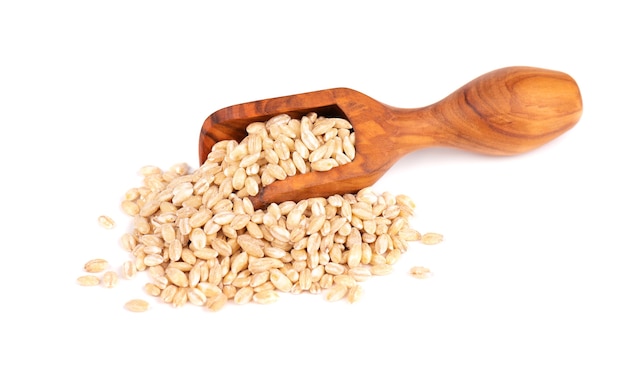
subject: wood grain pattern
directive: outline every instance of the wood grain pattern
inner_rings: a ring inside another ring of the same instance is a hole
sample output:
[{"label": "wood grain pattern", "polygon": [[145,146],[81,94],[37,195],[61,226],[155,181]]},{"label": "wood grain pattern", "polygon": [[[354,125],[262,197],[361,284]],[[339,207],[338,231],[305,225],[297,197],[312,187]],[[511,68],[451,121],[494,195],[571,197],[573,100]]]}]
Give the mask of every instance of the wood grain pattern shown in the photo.
[{"label": "wood grain pattern", "polygon": [[355,192],[376,182],[402,156],[425,147],[438,146],[452,147],[490,155],[514,155],[532,150],[554,139],[574,126],[582,115],[582,98],[577,84],[570,76],[562,72],[531,67],[507,67],[490,72],[471,81],[440,101],[426,107],[411,109],[393,107],[377,101],[359,92],[346,88],[338,88],[268,99],[231,106],[217,111],[206,119],[201,129],[199,145],[199,157],[202,164],[214,143],[226,139],[242,140],[246,134],[245,127],[253,121],[264,121],[278,114],[287,113],[297,117],[313,111],[326,116],[342,117],[352,122],[356,135],[356,156],[353,162],[325,172],[315,172],[293,176],[283,181],[278,181],[262,189],[252,200],[256,207],[287,200],[299,200],[310,197]]}]

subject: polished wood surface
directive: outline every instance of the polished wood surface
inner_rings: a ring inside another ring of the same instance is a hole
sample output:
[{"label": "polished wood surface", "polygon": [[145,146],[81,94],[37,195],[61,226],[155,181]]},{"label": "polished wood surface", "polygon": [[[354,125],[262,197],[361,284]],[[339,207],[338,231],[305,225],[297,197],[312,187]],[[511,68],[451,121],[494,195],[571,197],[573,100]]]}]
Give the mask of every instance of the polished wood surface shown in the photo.
[{"label": "polished wood surface", "polygon": [[582,115],[582,99],[577,83],[568,75],[562,72],[531,67],[507,67],[490,72],[471,81],[440,101],[426,107],[411,109],[393,107],[377,101],[359,92],[346,88],[338,88],[268,99],[226,107],[210,115],[202,126],[199,143],[199,157],[202,164],[215,142],[226,139],[242,140],[246,134],[245,127],[253,121],[264,121],[277,114],[288,113],[298,117],[313,111],[325,116],[343,117],[353,124],[356,140],[356,155],[354,161],[326,172],[314,172],[296,175],[262,188],[259,194],[251,199],[257,208],[273,202],[355,192],[376,182],[402,156],[425,147],[439,146],[452,147],[490,155],[514,155],[532,150],[554,139],[574,126]]}]

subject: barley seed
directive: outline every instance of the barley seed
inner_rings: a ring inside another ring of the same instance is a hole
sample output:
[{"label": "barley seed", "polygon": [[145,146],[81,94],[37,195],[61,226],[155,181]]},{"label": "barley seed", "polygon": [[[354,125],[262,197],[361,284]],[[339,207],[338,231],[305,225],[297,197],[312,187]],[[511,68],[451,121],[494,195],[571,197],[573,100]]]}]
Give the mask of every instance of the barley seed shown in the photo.
[{"label": "barley seed", "polygon": [[311,288],[309,289],[309,293],[314,294],[319,294],[322,292],[322,288],[319,282],[315,282],[311,284]]},{"label": "barley seed", "polygon": [[201,290],[203,294],[207,297],[207,299],[211,298],[215,298],[220,295],[223,294],[222,289],[218,286],[214,284],[206,282],[201,282],[195,287]]},{"label": "barley seed", "polygon": [[116,272],[112,271],[108,271],[103,274],[102,281],[104,287],[108,288],[112,288],[116,286],[118,282],[118,276]]},{"label": "barley seed", "polygon": [[428,245],[432,245],[437,244],[443,241],[443,235],[442,235],[438,233],[429,232],[422,235],[421,240],[422,243]]},{"label": "barley seed", "polygon": [[361,299],[363,290],[361,285],[355,285],[348,290],[347,298],[349,303],[353,303],[357,302]]},{"label": "barley seed", "polygon": [[164,261],[164,257],[159,254],[149,254],[144,257],[143,262],[146,266],[157,266],[163,263]]},{"label": "barley seed", "polygon": [[77,279],[77,283],[82,286],[95,286],[99,284],[100,284],[100,280],[97,276],[93,275],[82,275],[84,276],[79,276]]},{"label": "barley seed", "polygon": [[333,284],[334,280],[334,278],[332,274],[324,273],[320,279],[319,284],[322,289],[326,289],[330,288]]},{"label": "barley seed", "polygon": [[172,299],[172,306],[177,307],[182,307],[188,300],[187,293],[188,295],[188,289],[178,287],[180,288],[177,288],[175,293]]},{"label": "barley seed", "polygon": [[347,288],[351,288],[356,285],[356,280],[351,276],[347,274],[343,274],[335,276],[334,275],[333,282],[336,284],[342,284],[346,286]]},{"label": "barley seed", "polygon": [[102,215],[98,217],[98,222],[100,225],[101,226],[107,229],[111,229],[115,227],[115,223],[113,219],[111,217],[104,215]]},{"label": "barley seed", "polygon": [[252,300],[253,296],[255,293],[252,287],[246,286],[241,288],[236,292],[236,293],[233,299],[234,299],[234,303],[240,305],[248,303]]},{"label": "barley seed", "polygon": [[134,261],[125,261],[122,266],[122,271],[124,278],[129,279],[134,278],[137,272],[137,270]]},{"label": "barley seed", "polygon": [[333,158],[329,158],[327,159],[322,159],[311,163],[311,169],[315,171],[327,171],[335,167],[339,166],[338,162],[334,159]]},{"label": "barley seed", "polygon": [[373,253],[370,261],[370,265],[375,266],[375,265],[386,264],[386,259],[385,255],[374,253]]},{"label": "barley seed", "polygon": [[331,262],[326,265],[325,264],[325,269],[326,273],[333,275],[339,275],[343,274],[346,270],[346,268],[341,264],[333,262]]},{"label": "barley seed", "polygon": [[92,259],[84,264],[84,270],[89,273],[96,273],[103,272],[107,267],[108,269],[109,263],[104,259]]},{"label": "barley seed", "polygon": [[393,270],[393,266],[386,263],[381,263],[379,264],[373,265],[371,268],[371,274],[379,276],[386,275],[390,275]]},{"label": "barley seed", "polygon": [[413,266],[409,271],[410,275],[415,278],[422,279],[428,278],[428,277],[432,276],[430,269],[420,266]]},{"label": "barley seed", "polygon": [[250,285],[252,281],[252,277],[250,276],[247,276],[243,277],[236,277],[233,281],[231,285],[237,288],[241,288],[245,287],[250,286]]},{"label": "barley seed", "polygon": [[138,214],[140,210],[140,208],[138,204],[133,201],[129,200],[125,200],[121,202],[121,207],[123,211],[123,212],[130,216],[134,216]]},{"label": "barley seed", "polygon": [[278,290],[284,292],[289,292],[293,285],[292,281],[283,273],[277,269],[271,269],[270,272],[270,281],[274,286]]},{"label": "barley seed", "polygon": [[248,268],[250,272],[254,274],[263,272],[268,271],[275,268],[280,268],[284,266],[284,263],[278,259],[269,257],[260,257],[262,258],[257,258],[253,260],[249,260],[249,264]]},{"label": "barley seed", "polygon": [[338,301],[339,300],[345,297],[348,292],[348,288],[345,285],[341,284],[334,284],[333,286],[328,289],[325,295],[325,299],[330,302]]},{"label": "barley seed", "polygon": [[165,274],[169,281],[179,287],[187,287],[188,285],[188,279],[186,274],[181,270],[170,265],[165,271]]},{"label": "barley seed", "polygon": [[402,239],[406,241],[417,241],[422,239],[422,237],[420,233],[416,230],[409,228],[404,228],[398,232],[398,236]]},{"label": "barley seed", "polygon": [[276,302],[279,298],[279,296],[277,292],[271,289],[267,289],[269,290],[264,290],[254,293],[253,297],[253,301],[259,304],[270,304]]},{"label": "barley seed", "polygon": [[121,245],[123,249],[129,252],[133,251],[137,243],[135,238],[132,234],[128,233],[124,233],[126,234],[123,234],[120,240]]},{"label": "barley seed", "polygon": [[254,273],[251,278],[250,286],[254,288],[262,285],[268,281],[269,279],[270,274],[269,270],[267,271],[260,272],[258,273]]},{"label": "barley seed", "polygon": [[391,265],[393,265],[397,263],[400,258],[402,251],[398,249],[394,249],[390,251],[389,251],[385,257],[386,263],[386,264]]},{"label": "barley seed", "polygon": [[149,304],[147,301],[139,299],[135,299],[128,301],[124,306],[126,309],[132,312],[144,312],[148,310],[149,310]]},{"label": "barley seed", "polygon": [[146,293],[152,296],[157,297],[159,296],[161,292],[161,288],[156,285],[153,283],[147,283],[144,285],[144,289]]}]

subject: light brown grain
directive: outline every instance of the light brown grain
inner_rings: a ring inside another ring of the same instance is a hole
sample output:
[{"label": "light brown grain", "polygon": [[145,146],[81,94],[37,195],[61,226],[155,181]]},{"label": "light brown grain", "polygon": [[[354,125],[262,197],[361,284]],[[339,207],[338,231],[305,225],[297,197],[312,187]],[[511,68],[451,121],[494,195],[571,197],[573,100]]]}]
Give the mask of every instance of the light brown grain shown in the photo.
[{"label": "light brown grain", "polygon": [[345,297],[348,292],[348,288],[344,285],[342,284],[334,284],[334,285],[330,287],[327,291],[325,295],[325,299],[330,302],[338,301],[339,300]]},{"label": "light brown grain", "polygon": [[279,296],[277,292],[271,289],[267,289],[269,290],[264,290],[254,293],[253,297],[253,301],[256,303],[261,304],[270,304],[276,302],[279,298]]},{"label": "light brown grain", "polygon": [[144,289],[146,293],[152,296],[157,297],[159,296],[161,292],[161,288],[160,288],[156,285],[153,283],[147,283],[144,285]]},{"label": "light brown grain", "polygon": [[434,245],[442,242],[443,240],[443,235],[438,233],[430,232],[429,232],[422,235],[421,240],[422,243],[428,245]]},{"label": "light brown grain", "polygon": [[165,270],[165,274],[169,281],[179,287],[187,287],[188,285],[188,280],[187,276],[182,270],[170,266]]},{"label": "light brown grain", "polygon": [[111,217],[104,215],[102,215],[98,217],[98,222],[100,225],[101,226],[107,229],[111,229],[115,227],[115,222]]},{"label": "light brown grain", "polygon": [[89,273],[98,273],[102,272],[108,268],[109,264],[107,260],[98,258],[90,260],[84,264],[84,270]]},{"label": "light brown grain", "polygon": [[393,271],[393,266],[386,263],[381,263],[379,264],[373,265],[370,270],[372,274],[377,276],[388,275]]},{"label": "light brown grain", "polygon": [[82,275],[84,276],[79,276],[77,279],[77,283],[82,286],[95,286],[99,284],[100,284],[100,280],[97,276],[93,275]]},{"label": "light brown grain", "polygon": [[125,303],[124,308],[132,312],[143,312],[148,311],[150,307],[148,302],[144,300],[140,299],[134,299]]},{"label": "light brown grain", "polygon": [[432,276],[431,270],[425,267],[421,266],[414,266],[410,268],[409,273],[412,277],[419,279],[424,279],[428,278]]},{"label": "light brown grain", "polygon": [[349,303],[354,303],[360,301],[360,300],[362,296],[363,289],[361,285],[355,285],[348,290],[347,298]]},{"label": "light brown grain", "polygon": [[118,282],[118,276],[116,272],[112,271],[108,271],[103,274],[102,281],[104,287],[108,288],[112,288],[116,286]]}]

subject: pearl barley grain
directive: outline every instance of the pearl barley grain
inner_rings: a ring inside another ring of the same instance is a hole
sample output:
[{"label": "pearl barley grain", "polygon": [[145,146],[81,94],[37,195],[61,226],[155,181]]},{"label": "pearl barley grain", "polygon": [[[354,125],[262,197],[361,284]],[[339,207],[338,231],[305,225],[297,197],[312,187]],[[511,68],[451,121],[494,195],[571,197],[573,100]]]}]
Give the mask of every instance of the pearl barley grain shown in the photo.
[{"label": "pearl barley grain", "polygon": [[443,241],[443,235],[442,235],[438,233],[429,232],[422,235],[421,240],[422,243],[428,245],[433,245],[438,244]]},{"label": "pearl barley grain", "polygon": [[102,282],[105,288],[112,288],[116,286],[118,282],[118,276],[116,272],[112,271],[108,271],[103,274]]},{"label": "pearl barley grain", "polygon": [[112,229],[114,226],[115,228],[115,223],[113,219],[111,217],[104,215],[102,215],[98,217],[98,222],[100,225],[101,226],[107,229]]},{"label": "pearl barley grain", "polygon": [[132,312],[144,312],[148,310],[149,308],[149,304],[147,301],[139,299],[135,299],[128,301],[124,306],[126,309]]},{"label": "pearl barley grain", "polygon": [[108,261],[107,261],[103,259],[92,259],[84,264],[84,270],[89,273],[98,273],[104,271],[109,265]]},{"label": "pearl barley grain", "polygon": [[82,286],[95,286],[99,284],[100,280],[97,276],[93,275],[84,275],[77,278],[77,283]]},{"label": "pearl barley grain", "polygon": [[428,278],[432,276],[432,272],[428,268],[420,266],[414,266],[409,270],[409,274],[413,277],[419,279],[423,279]]}]

